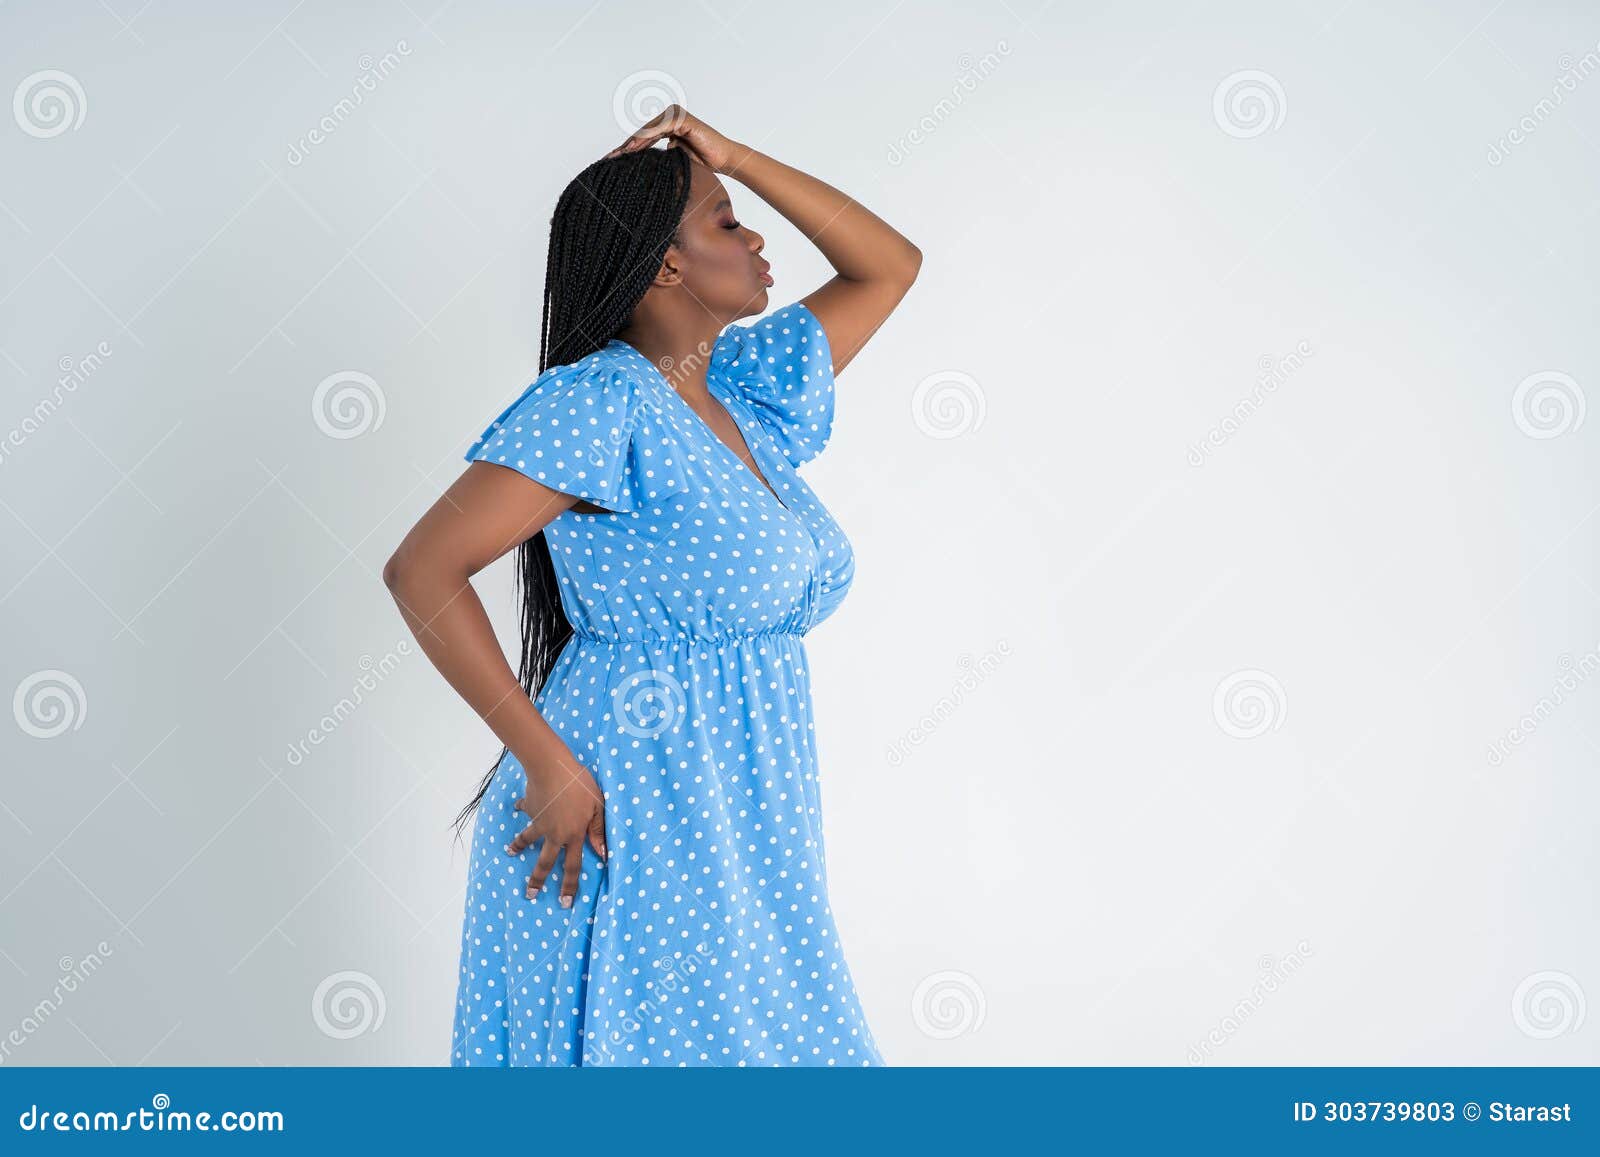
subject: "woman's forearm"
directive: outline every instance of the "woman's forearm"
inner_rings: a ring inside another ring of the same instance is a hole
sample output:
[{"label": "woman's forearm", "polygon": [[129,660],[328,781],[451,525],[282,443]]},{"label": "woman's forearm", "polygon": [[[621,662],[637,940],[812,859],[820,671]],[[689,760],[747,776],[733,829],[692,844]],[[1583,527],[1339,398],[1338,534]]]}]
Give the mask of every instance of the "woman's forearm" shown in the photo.
[{"label": "woman's forearm", "polygon": [[735,178],[771,205],[817,246],[840,276],[851,280],[866,281],[887,276],[898,278],[914,277],[921,260],[920,250],[892,226],[836,188],[751,147],[736,142],[734,158],[723,174]]}]

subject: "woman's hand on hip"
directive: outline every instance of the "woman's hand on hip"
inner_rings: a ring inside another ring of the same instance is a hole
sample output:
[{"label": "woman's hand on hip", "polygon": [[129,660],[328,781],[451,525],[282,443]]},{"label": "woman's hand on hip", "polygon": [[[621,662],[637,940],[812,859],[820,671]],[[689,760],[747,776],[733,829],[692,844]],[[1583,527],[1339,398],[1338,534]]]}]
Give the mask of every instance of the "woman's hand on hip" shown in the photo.
[{"label": "woman's hand on hip", "polygon": [[558,858],[564,857],[563,881],[557,902],[570,909],[577,894],[582,865],[582,848],[586,838],[602,861],[606,858],[604,797],[592,774],[580,765],[564,760],[558,766],[527,772],[527,791],[513,805],[530,819],[527,827],[513,838],[506,848],[507,854],[518,855],[540,839],[544,841],[527,884],[526,895],[531,900],[537,895]]}]

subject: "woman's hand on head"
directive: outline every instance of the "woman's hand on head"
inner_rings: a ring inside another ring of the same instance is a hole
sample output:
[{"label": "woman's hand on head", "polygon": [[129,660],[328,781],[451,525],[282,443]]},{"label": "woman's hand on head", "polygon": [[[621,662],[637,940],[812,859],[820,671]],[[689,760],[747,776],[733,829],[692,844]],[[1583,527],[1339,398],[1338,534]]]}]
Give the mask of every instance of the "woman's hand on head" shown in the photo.
[{"label": "woman's hand on head", "polygon": [[507,854],[518,855],[539,840],[544,841],[527,884],[526,895],[531,900],[539,893],[556,861],[564,856],[562,884],[558,899],[562,907],[571,908],[577,893],[582,867],[583,844],[587,839],[601,860],[606,858],[604,796],[592,774],[580,765],[564,760],[558,767],[538,773],[528,772],[526,793],[513,806],[529,818],[529,825],[506,845]]},{"label": "woman's hand on head", "polygon": [[604,159],[651,146],[658,140],[666,139],[669,147],[683,147],[696,159],[718,174],[726,173],[735,163],[741,147],[677,104],[672,104],[633,133],[620,145],[606,154]]}]

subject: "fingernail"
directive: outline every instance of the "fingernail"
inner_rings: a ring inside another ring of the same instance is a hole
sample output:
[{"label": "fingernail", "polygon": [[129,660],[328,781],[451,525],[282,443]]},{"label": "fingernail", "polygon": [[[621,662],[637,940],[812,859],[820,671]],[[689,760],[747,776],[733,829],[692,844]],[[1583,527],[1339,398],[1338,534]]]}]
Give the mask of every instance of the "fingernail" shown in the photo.
[{"label": "fingernail", "polygon": [[535,889],[530,885],[525,890],[526,899],[527,898],[531,900],[535,898]]},{"label": "fingernail", "polygon": [[559,898],[560,905],[565,908],[571,908],[573,901],[572,897],[565,895],[561,895]]}]

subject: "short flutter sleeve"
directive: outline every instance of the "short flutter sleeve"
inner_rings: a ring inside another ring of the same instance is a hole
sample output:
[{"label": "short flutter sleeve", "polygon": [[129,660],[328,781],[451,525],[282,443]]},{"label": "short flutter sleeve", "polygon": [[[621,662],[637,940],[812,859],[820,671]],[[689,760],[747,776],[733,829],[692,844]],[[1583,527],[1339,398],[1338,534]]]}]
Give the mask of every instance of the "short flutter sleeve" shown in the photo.
[{"label": "short flutter sleeve", "polygon": [[689,483],[666,421],[634,372],[603,350],[576,362],[552,367],[545,371],[483,431],[465,455],[466,462],[482,461],[511,468],[544,485],[617,513],[652,508],[670,495],[688,491]]},{"label": "short flutter sleeve", "polygon": [[731,325],[724,330],[713,349],[712,364],[742,393],[788,460],[797,467],[816,457],[830,439],[835,411],[835,385],[829,339],[820,321],[804,303],[798,300],[749,325]]}]

